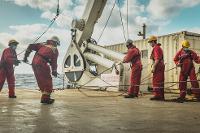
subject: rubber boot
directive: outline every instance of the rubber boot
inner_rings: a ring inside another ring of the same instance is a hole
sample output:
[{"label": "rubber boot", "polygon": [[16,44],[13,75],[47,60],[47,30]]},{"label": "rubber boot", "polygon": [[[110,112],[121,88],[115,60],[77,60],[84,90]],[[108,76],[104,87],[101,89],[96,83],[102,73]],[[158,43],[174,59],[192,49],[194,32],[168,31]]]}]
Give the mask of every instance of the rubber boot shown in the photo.
[{"label": "rubber boot", "polygon": [[17,96],[13,95],[9,95],[9,98],[17,98]]},{"label": "rubber boot", "polygon": [[129,95],[125,95],[124,98],[135,98],[139,97],[135,94],[127,94]]},{"label": "rubber boot", "polygon": [[183,103],[187,100],[186,99],[182,97],[178,97],[176,100],[177,103]]},{"label": "rubber boot", "polygon": [[164,101],[165,99],[162,97],[161,97],[153,96],[155,97],[151,97],[150,100],[160,101]]},{"label": "rubber boot", "polygon": [[41,103],[46,104],[50,104],[54,103],[55,99],[51,99],[50,96],[51,95],[43,94],[41,98]]}]

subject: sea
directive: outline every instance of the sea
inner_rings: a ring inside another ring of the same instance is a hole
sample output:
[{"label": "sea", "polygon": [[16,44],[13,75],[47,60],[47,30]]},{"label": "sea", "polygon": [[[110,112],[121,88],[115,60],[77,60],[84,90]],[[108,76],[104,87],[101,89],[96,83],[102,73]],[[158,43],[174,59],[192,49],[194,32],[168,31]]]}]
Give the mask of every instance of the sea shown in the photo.
[{"label": "sea", "polygon": [[[18,89],[29,89],[38,90],[39,88],[36,80],[34,74],[15,74],[15,88]],[[53,76],[53,89],[58,89],[69,88],[69,83],[64,79],[64,75],[59,75],[59,77],[55,78]],[[3,88],[8,88],[7,83],[7,81],[5,81]]]}]

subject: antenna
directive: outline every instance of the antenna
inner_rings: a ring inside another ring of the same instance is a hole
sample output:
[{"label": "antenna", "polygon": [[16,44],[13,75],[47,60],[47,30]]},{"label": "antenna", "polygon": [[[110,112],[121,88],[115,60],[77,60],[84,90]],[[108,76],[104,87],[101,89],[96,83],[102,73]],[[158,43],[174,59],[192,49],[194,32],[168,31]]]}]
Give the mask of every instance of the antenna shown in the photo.
[{"label": "antenna", "polygon": [[146,37],[146,24],[144,23],[142,27],[143,27],[143,32],[142,34],[140,30],[138,33],[138,36],[142,36],[144,40]]},{"label": "antenna", "polygon": [[59,0],[58,0],[57,9],[56,17],[57,16],[59,16],[60,12],[60,11],[59,7],[60,9],[59,4]]}]

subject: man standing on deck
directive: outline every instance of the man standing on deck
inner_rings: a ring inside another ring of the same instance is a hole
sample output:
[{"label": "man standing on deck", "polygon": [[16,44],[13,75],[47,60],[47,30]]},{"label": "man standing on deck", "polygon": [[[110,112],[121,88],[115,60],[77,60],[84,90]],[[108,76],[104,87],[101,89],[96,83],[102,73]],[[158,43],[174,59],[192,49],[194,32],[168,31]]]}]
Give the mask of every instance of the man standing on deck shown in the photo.
[{"label": "man standing on deck", "polygon": [[[187,83],[188,75],[190,78],[192,87],[191,89],[192,93],[193,91],[199,93],[199,84],[197,80],[197,77],[195,73],[195,69],[193,61],[199,64],[200,64],[200,57],[193,51],[189,49],[190,45],[189,41],[185,40],[182,43],[182,47],[180,51],[178,51],[174,58],[174,60],[175,64],[179,67],[181,67],[181,69],[179,77],[179,82],[180,96],[181,97],[177,98],[177,102],[179,102],[181,103],[185,101],[186,92],[187,88]],[[196,98],[200,99],[200,95],[196,96]]]},{"label": "man standing on deck", "polygon": [[[58,53],[57,46],[61,45],[60,44],[58,37],[54,36],[51,39],[47,40],[45,45],[44,45],[40,43],[34,44],[30,44],[27,49],[24,58],[23,62],[28,62],[27,58],[33,50],[37,52],[36,53],[34,57],[32,62],[32,66],[37,82],[40,89],[42,93],[41,99],[41,103],[48,104],[52,104],[55,100],[50,98],[53,88],[51,73],[54,77],[57,77],[57,63]],[[50,67],[51,65],[51,69],[50,71]]]},{"label": "man standing on deck", "polygon": [[17,58],[16,50],[17,46],[19,43],[15,40],[10,40],[8,44],[9,48],[6,48],[3,52],[0,62],[0,92],[2,89],[5,81],[7,78],[9,93],[8,97],[11,98],[16,98],[15,91],[15,82],[14,69],[13,65],[18,66],[20,62]]},{"label": "man standing on deck", "polygon": [[131,64],[131,72],[130,81],[131,85],[128,90],[128,95],[123,96],[126,98],[134,98],[138,97],[140,83],[141,81],[141,74],[142,70],[141,55],[139,50],[134,44],[133,46],[133,41],[129,39],[126,43],[126,48],[127,46],[128,51],[126,55],[123,60],[123,63],[127,63],[130,62]]},{"label": "man standing on deck", "polygon": [[153,82],[152,80],[153,84],[152,83],[153,87],[153,91],[154,97],[150,98],[150,100],[154,100],[163,101],[164,99],[164,73],[165,67],[164,62],[163,51],[161,47],[160,48],[161,44],[159,43],[157,43],[157,37],[155,36],[151,36],[148,41],[148,42],[153,48],[151,55],[151,57],[150,57],[153,61],[152,69],[153,77]]}]

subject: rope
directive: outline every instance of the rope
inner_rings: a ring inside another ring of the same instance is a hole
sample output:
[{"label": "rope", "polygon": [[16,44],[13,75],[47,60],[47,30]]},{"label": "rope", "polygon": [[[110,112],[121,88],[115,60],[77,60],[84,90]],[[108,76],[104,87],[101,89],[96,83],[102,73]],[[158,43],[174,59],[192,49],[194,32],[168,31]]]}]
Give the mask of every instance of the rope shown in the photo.
[{"label": "rope", "polygon": [[115,1],[111,10],[108,18],[102,31],[97,41],[99,43],[100,40],[107,26],[111,16],[114,8],[115,8],[116,2],[117,1]]},{"label": "rope", "polygon": [[[125,93],[123,93],[116,95],[112,95],[104,96],[106,95],[102,96],[93,96],[89,95],[86,93],[81,90],[83,89],[78,89],[78,91],[82,94],[87,97],[118,97],[124,94]],[[87,89],[89,88],[84,88],[84,90]],[[96,91],[98,91],[97,89]],[[91,89],[90,88],[90,90],[91,90]]]},{"label": "rope", "polygon": [[[195,82],[200,81],[200,80],[189,80],[187,81],[181,81],[173,82],[175,81],[167,82],[157,83],[157,85],[165,84],[169,84],[180,83]],[[111,86],[100,86],[103,87],[113,87],[124,86],[128,86],[126,87],[131,86],[142,86],[151,84],[153,83],[142,83],[144,84],[134,85],[129,85],[131,84],[125,85],[121,85],[113,86],[115,85]],[[99,87],[97,86],[83,86],[86,87]],[[158,87],[161,88],[163,87]]]},{"label": "rope", "polygon": [[[93,78],[82,85],[79,86],[78,89],[84,86],[95,79],[95,78],[108,71],[113,68],[113,66],[105,70],[100,73],[95,77],[93,77]],[[104,82],[106,82],[105,80]],[[103,80],[102,79],[102,81],[103,81]]]},{"label": "rope", "polygon": [[[142,82],[144,82],[153,78],[151,75],[151,71],[146,77],[142,79]],[[177,68],[177,66],[172,68],[171,68],[165,71],[166,72],[168,72],[176,68]]]},{"label": "rope", "polygon": [[[157,85],[166,84],[174,84],[169,86],[165,89],[167,89],[174,86],[179,83],[190,82],[195,82],[200,81],[200,80],[192,80],[188,81],[184,81],[172,82],[167,82],[157,83]],[[114,87],[118,88],[117,87],[125,86],[129,87],[127,86],[140,86],[152,84],[153,83],[145,83],[137,85],[129,85],[131,84],[127,85],[120,85],[114,86],[101,79],[103,81],[108,84],[110,85],[108,86],[99,86],[101,87],[105,87],[105,88],[110,87]],[[86,84],[80,85],[80,88],[85,87],[89,87],[87,88],[92,87],[100,87],[98,86],[85,86],[85,85],[95,79],[97,77],[94,77],[94,78],[85,83]],[[113,66],[103,71],[99,74],[97,75],[99,76],[103,73],[109,70],[115,66],[116,68],[116,65],[113,65]],[[149,76],[148,74],[148,76],[144,78],[142,82],[143,82],[150,79],[151,78],[153,77],[148,78]],[[165,71],[166,72],[168,72],[178,67],[174,67],[170,69]],[[199,73],[198,71],[197,75]]]},{"label": "rope", "polygon": [[[44,32],[39,36],[37,37],[35,41],[33,41],[33,44],[37,42],[45,33],[49,30],[54,23],[58,17],[60,13],[59,6],[59,0],[58,1],[57,10],[56,15],[51,21],[51,22]],[[25,52],[27,50],[25,49],[23,50],[16,55],[19,55]]]},{"label": "rope", "polygon": [[129,38],[129,16],[128,18],[129,14],[129,10],[128,12],[129,8],[129,5],[128,7],[129,3],[129,0],[127,0],[127,38]]},{"label": "rope", "polygon": [[127,40],[125,34],[125,30],[122,17],[121,9],[120,8],[120,1],[118,0],[118,4],[119,6],[118,6],[120,17],[122,27],[124,39],[126,41]]},{"label": "rope", "polygon": [[[111,87],[116,87],[117,88],[121,86],[132,86],[130,85],[121,85],[113,86],[113,85],[98,77],[99,76],[103,73],[113,68],[114,67],[116,70],[116,66],[121,64],[116,64],[118,65],[114,64],[113,66],[107,69],[106,70],[101,72],[101,73],[97,75],[97,77],[107,84],[110,86],[84,86],[95,79],[96,77],[93,77],[93,78],[82,85],[79,86],[78,89],[84,87],[106,87],[104,88]],[[154,77],[150,77],[151,75],[151,73],[149,73],[149,75],[142,79],[141,83],[142,83]],[[168,72],[178,67],[174,67],[172,68],[167,70],[164,72]],[[152,83],[144,83],[146,84],[134,85],[137,86],[144,85],[148,85]]]},{"label": "rope", "polygon": [[[103,88],[114,87],[119,88],[117,87],[122,87],[126,86],[124,87],[135,86],[140,86],[152,84],[153,83],[145,83],[137,85],[129,85],[131,84],[125,85],[112,85],[104,80],[100,79],[103,81],[108,84],[110,85],[108,86],[94,86],[96,85],[92,86],[86,86],[86,84],[90,82],[96,78],[95,76],[94,78],[93,78],[84,84],[79,86],[78,89],[79,91],[81,87],[82,88],[86,88],[84,87],[90,88],[99,87]],[[174,84],[172,85],[171,85],[165,88],[165,90],[167,90],[172,87],[178,84],[179,83],[191,82],[195,82],[200,81],[200,80],[191,80],[187,81],[183,81],[173,82],[169,82],[157,83],[157,85],[166,84]],[[56,89],[52,89],[55,91],[60,90],[64,90],[64,76],[62,79],[60,76],[56,77],[62,80],[63,80],[63,87],[62,89],[58,88]],[[116,65],[113,65],[113,66],[103,71],[96,76],[99,78],[98,76],[99,76],[107,71],[111,69],[115,66],[116,68]],[[124,92],[121,94],[117,96],[119,96],[124,94]],[[33,64],[27,63],[25,63],[31,65]],[[196,74],[200,74],[198,73],[200,72],[196,73]],[[172,70],[174,69],[169,69]],[[158,87],[161,88],[163,87]],[[60,75],[59,73],[58,75]],[[143,80],[142,82],[144,82]]]},{"label": "rope", "polygon": [[[53,91],[64,90],[65,86],[64,88],[64,77],[61,77],[61,74],[57,73],[59,75],[56,77],[54,77],[59,79],[62,80],[62,86],[63,84],[62,88],[53,89]],[[27,62],[23,62],[25,63],[31,66],[33,65]]]}]

